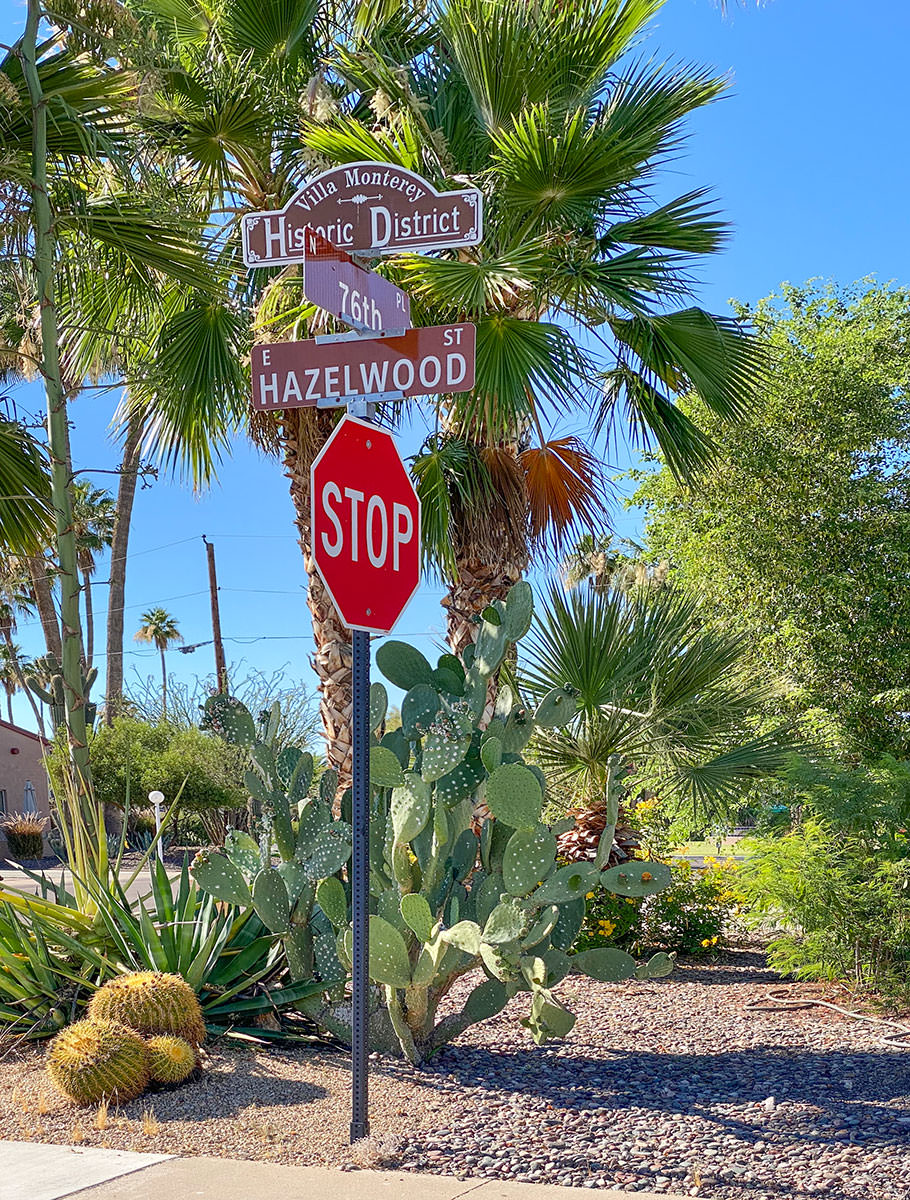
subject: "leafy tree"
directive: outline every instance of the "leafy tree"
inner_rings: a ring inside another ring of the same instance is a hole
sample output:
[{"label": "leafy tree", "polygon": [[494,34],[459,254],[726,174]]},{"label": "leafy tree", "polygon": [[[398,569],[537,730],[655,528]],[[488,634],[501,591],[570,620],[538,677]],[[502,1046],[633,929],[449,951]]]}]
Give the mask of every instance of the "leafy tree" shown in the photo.
[{"label": "leafy tree", "polygon": [[[788,707],[810,719],[814,731],[841,749],[874,758],[886,750],[903,757],[910,752],[910,587],[910,362],[906,350],[910,324],[910,294],[905,289],[879,286],[867,280],[847,288],[812,282],[802,287],[786,286],[748,312],[775,356],[775,367],[751,422],[724,430],[725,464],[690,488],[680,485],[666,465],[641,481],[636,500],[644,506],[649,552],[672,561],[674,578],[704,595],[707,613],[720,626],[745,636],[756,664],[779,672],[788,682]],[[684,407],[712,433],[719,434],[717,423],[697,400],[688,399]]]},{"label": "leafy tree", "polygon": [[167,720],[167,675],[165,653],[171,643],[183,640],[174,617],[161,607],[155,607],[144,612],[141,616],[142,625],[134,636],[135,640],[153,644],[160,652],[162,677],[162,719]]},{"label": "leafy tree", "polygon": [[[147,806],[148,792],[161,789],[170,804],[181,789],[180,811],[198,812],[214,808],[243,808],[247,801],[242,781],[242,756],[220,740],[195,728],[179,729],[166,722],[152,724],[129,716],[116,716],[110,725],[100,726],[91,737],[93,781],[97,798],[108,808],[122,810],[128,797],[131,809]],[[61,750],[57,744],[50,757],[49,772],[53,783],[59,775]]]}]

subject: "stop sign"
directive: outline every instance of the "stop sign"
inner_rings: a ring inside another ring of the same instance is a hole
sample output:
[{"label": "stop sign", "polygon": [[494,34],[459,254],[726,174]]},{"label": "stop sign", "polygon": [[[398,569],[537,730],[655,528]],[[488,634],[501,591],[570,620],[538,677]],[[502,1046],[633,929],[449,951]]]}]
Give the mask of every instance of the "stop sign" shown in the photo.
[{"label": "stop sign", "polygon": [[348,627],[379,633],[389,633],[419,585],[420,573],[420,503],[391,435],[362,420],[345,415],[316,458],[311,469],[311,501],[313,554],[318,570],[341,617]]}]

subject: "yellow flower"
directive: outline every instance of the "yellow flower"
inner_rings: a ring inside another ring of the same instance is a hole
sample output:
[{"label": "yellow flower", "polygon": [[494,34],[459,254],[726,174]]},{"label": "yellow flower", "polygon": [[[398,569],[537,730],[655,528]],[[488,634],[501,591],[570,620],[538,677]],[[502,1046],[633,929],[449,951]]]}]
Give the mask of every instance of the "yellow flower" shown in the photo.
[{"label": "yellow flower", "polygon": [[635,899],[631,897],[627,897],[625,901],[627,904],[634,905],[635,903]]},{"label": "yellow flower", "polygon": [[590,899],[594,898],[595,893],[592,891],[593,892],[588,892],[586,895],[586,899],[590,900]]},{"label": "yellow flower", "polygon": [[701,945],[704,949],[705,948],[709,947],[711,943],[709,939],[704,939],[701,941]]},{"label": "yellow flower", "polygon": [[616,924],[608,920],[602,919],[598,923],[602,936],[609,936],[616,928]]}]

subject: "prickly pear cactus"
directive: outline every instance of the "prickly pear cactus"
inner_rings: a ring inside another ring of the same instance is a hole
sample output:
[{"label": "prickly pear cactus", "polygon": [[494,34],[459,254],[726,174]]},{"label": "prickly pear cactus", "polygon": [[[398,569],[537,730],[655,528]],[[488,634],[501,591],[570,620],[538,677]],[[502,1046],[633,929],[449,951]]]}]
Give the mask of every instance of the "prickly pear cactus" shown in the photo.
[{"label": "prickly pear cactus", "polygon": [[[201,851],[190,868],[198,885],[219,901],[253,909],[270,933],[282,941],[293,983],[316,980],[331,990],[344,981],[344,970],[337,957],[335,926],[347,921],[347,899],[341,872],[351,853],[351,826],[333,816],[332,805],[337,781],[325,772],[316,795],[312,795],[314,770],[312,755],[298,747],[277,745],[280,711],[277,704],[255,718],[243,704],[230,696],[214,695],[205,702],[205,725],[229,742],[248,749],[251,758],[245,775],[246,785],[262,818],[258,839],[230,829],[221,851]],[[375,692],[374,716],[380,725],[385,712],[381,692]],[[320,906],[319,895],[326,897],[326,909]]]},{"label": "prickly pear cactus", "polygon": [[[497,1014],[517,992],[531,992],[533,1002],[525,1024],[536,1042],[567,1035],[576,1019],[552,991],[573,968],[605,982],[657,977],[672,968],[672,960],[660,955],[641,965],[617,948],[568,956],[583,919],[586,893],[599,886],[630,896],[650,894],[667,884],[662,864],[633,863],[605,872],[615,828],[609,824],[596,863],[559,865],[555,834],[541,822],[545,785],[542,774],[521,757],[536,729],[564,727],[575,716],[574,692],[557,687],[531,708],[508,687],[500,687],[492,718],[481,728],[491,681],[512,645],[529,630],[533,614],[532,592],[525,582],[483,612],[477,639],[461,661],[446,653],[435,666],[413,647],[389,640],[377,651],[377,665],[389,682],[404,689],[401,729],[378,740],[386,703],[384,690],[371,697],[373,818],[370,863],[375,914],[371,918],[370,972],[384,996],[389,1019],[404,1055],[418,1063],[471,1024]],[[479,967],[485,976],[469,994],[462,1010],[437,1021],[437,1007],[455,977]],[[326,908],[337,927],[342,897],[334,886],[326,892]],[[472,815],[482,799],[493,817],[478,830]],[[342,957],[350,941],[350,927],[338,931]]]}]

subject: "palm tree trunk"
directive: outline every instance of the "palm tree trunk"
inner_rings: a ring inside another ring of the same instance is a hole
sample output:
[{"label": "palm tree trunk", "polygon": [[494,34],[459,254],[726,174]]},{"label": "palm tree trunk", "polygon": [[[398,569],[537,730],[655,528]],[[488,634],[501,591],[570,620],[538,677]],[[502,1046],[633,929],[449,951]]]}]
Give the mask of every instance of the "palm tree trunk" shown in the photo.
[{"label": "palm tree trunk", "polygon": [[490,564],[472,556],[458,559],[458,578],[450,583],[448,592],[441,602],[446,611],[447,639],[453,654],[459,655],[476,639],[478,628],[476,617],[495,599],[504,600],[511,587],[523,576],[528,561]]},{"label": "palm tree trunk", "polygon": [[94,626],[93,597],[90,578],[90,572],[86,570],[83,574],[83,592],[85,600],[86,637],[85,666],[86,671],[91,670],[94,650]]},{"label": "palm tree trunk", "polygon": [[165,653],[164,647],[159,647],[161,660],[162,678],[162,719],[167,719],[167,677]]},{"label": "palm tree trunk", "polygon": [[348,786],[351,775],[352,658],[351,631],[343,624],[316,569],[312,553],[310,506],[310,468],[313,460],[334,426],[332,413],[307,410],[295,410],[284,414],[282,428],[282,451],[285,474],[289,481],[300,545],[308,578],[307,603],[311,614],[315,646],[312,663],[317,675],[320,698],[320,715],[325,739],[328,765],[338,770],[340,788]]},{"label": "palm tree trunk", "polygon": [[70,491],[72,475],[68,433],[67,400],[62,381],[59,354],[60,332],[55,297],[56,244],[52,211],[48,191],[47,166],[47,107],[37,68],[37,35],[42,14],[39,0],[28,0],[26,25],[21,45],[21,59],[31,105],[32,133],[32,217],[34,236],[34,258],[41,327],[41,368],[45,381],[48,409],[48,440],[52,504],[55,515],[55,539],[61,591],[61,656],[66,722],[71,759],[80,793],[91,783],[82,670],[83,649],[80,615],[76,544]]},{"label": "palm tree trunk", "polygon": [[35,604],[43,630],[47,652],[59,661],[62,657],[62,644],[59,624],[46,561],[42,555],[28,557],[26,561],[35,597]]},{"label": "palm tree trunk", "polygon": [[13,694],[9,689],[7,689],[6,696],[7,701],[8,719],[10,725],[15,724],[13,716],[12,702]]},{"label": "palm tree trunk", "polygon": [[143,430],[141,418],[132,416],[129,423],[122,456],[115,519],[111,547],[110,579],[106,641],[106,667],[105,724],[111,723],[123,693],[124,602],[128,546],[133,508],[137,485],[142,434]]}]

